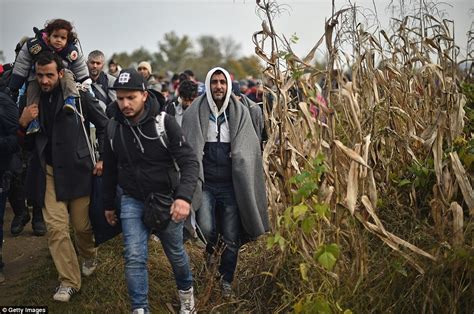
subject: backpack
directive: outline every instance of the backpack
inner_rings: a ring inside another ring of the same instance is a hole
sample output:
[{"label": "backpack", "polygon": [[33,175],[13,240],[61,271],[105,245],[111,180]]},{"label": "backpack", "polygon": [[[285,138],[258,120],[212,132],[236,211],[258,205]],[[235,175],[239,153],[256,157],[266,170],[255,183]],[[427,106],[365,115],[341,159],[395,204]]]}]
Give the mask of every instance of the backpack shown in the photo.
[{"label": "backpack", "polygon": [[[157,134],[157,139],[159,139],[162,145],[168,150],[169,142],[166,131],[165,126],[164,119],[165,121],[166,112],[160,112],[155,118],[155,126]],[[112,117],[107,125],[106,134],[110,144],[112,151],[114,151],[113,140],[116,130],[118,126],[118,122]],[[179,173],[179,168],[173,156],[172,158],[173,162],[176,169]]]}]

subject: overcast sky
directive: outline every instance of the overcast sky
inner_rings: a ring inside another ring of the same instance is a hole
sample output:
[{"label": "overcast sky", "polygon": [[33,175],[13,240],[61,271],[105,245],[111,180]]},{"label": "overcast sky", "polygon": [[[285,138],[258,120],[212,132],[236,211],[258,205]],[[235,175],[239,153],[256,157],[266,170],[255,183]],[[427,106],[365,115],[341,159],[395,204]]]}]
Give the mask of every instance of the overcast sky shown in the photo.
[{"label": "overcast sky", "polygon": [[[33,36],[32,26],[42,27],[47,19],[62,18],[72,21],[77,31],[85,54],[95,49],[103,50],[108,59],[114,52],[131,51],[140,47],[153,51],[157,51],[157,44],[166,32],[175,31],[179,36],[188,35],[193,39],[201,35],[211,35],[216,37],[231,36],[242,46],[240,56],[253,54],[254,48],[251,38],[254,32],[260,30],[261,20],[255,10],[255,1],[241,0],[142,0],[135,1],[111,0],[0,0],[0,50],[3,50],[6,61],[12,61],[14,57],[14,48],[21,36]],[[321,36],[324,32],[324,22],[331,14],[331,0],[280,0],[279,4],[287,4],[286,11],[276,18],[275,25],[277,32],[288,37],[296,33],[300,40],[295,48],[295,52],[300,55],[306,54]],[[474,0],[443,0],[449,4],[441,7],[447,14],[447,18],[455,20],[455,25],[457,43],[465,54],[466,46],[466,33],[472,26],[474,18]],[[368,8],[373,8],[373,3],[377,4],[377,11],[382,22],[386,23],[388,19],[387,5],[390,0],[351,0],[355,4]],[[344,0],[335,0],[336,8],[348,3]]]}]

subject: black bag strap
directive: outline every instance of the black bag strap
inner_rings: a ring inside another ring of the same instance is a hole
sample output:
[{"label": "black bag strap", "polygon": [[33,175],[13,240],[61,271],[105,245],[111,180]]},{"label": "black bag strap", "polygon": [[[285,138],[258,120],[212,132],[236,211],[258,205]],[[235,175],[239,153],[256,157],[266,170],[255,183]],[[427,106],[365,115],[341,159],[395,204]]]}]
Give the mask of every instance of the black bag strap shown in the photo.
[{"label": "black bag strap", "polygon": [[107,93],[105,91],[99,83],[96,82],[91,85],[96,88],[96,89],[101,95],[104,99],[107,99],[108,97]]}]

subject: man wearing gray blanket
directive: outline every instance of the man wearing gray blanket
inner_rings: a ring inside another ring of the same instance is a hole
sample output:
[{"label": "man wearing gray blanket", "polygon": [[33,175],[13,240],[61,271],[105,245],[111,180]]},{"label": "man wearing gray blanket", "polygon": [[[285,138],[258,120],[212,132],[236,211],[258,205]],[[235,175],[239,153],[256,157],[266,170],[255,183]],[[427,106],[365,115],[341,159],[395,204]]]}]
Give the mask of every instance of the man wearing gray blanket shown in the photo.
[{"label": "man wearing gray blanket", "polygon": [[193,200],[193,208],[197,208],[197,222],[207,241],[206,252],[207,266],[211,266],[216,256],[215,252],[222,252],[218,269],[221,277],[221,290],[223,298],[230,298],[232,294],[231,284],[233,280],[240,246],[244,243],[257,238],[269,229],[266,194],[260,145],[259,139],[253,126],[248,108],[236,99],[232,92],[232,82],[229,74],[225,69],[217,67],[208,72],[205,82],[206,93],[196,99],[183,116],[184,133],[197,155],[200,166],[199,182]]}]

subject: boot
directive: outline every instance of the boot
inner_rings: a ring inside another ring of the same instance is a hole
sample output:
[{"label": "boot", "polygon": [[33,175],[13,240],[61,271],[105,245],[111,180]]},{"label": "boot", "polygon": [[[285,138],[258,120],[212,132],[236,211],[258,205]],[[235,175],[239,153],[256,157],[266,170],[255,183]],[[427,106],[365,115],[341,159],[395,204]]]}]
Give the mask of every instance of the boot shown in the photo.
[{"label": "boot", "polygon": [[15,215],[11,223],[11,233],[13,236],[17,236],[23,231],[24,227],[30,220],[30,216],[28,212],[29,211],[27,211],[20,214],[15,214]]},{"label": "boot", "polygon": [[34,206],[33,208],[33,212],[32,227],[34,235],[39,236],[43,236],[46,234],[47,230],[43,217],[42,210],[40,207]]},{"label": "boot", "polygon": [[28,208],[25,201],[24,192],[24,187],[22,178],[21,174],[14,174],[11,186],[8,197],[9,201],[14,213],[14,217],[11,223],[11,233],[14,237],[18,235],[23,231],[24,227],[30,219]]}]

